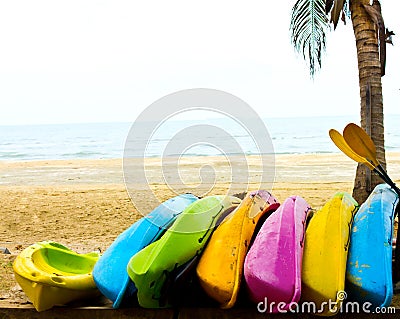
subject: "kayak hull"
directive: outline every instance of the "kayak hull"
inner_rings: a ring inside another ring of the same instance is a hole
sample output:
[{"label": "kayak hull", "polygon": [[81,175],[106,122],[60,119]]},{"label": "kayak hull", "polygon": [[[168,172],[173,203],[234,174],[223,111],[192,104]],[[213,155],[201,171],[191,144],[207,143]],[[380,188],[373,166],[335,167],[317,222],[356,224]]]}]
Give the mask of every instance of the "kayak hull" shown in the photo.
[{"label": "kayak hull", "polygon": [[371,303],[373,307],[386,307],[390,305],[393,294],[392,271],[392,247],[393,225],[395,210],[399,201],[398,195],[386,184],[377,185],[365,203],[362,204],[355,218],[352,229],[350,246],[346,274],[346,289],[349,299],[363,303],[367,302]]},{"label": "kayak hull", "polygon": [[358,206],[355,200],[347,193],[337,193],[332,199],[325,204],[323,208],[316,212],[312,218],[306,230],[305,245],[303,255],[302,284],[302,300],[306,302],[312,302],[316,307],[314,310],[317,315],[330,316],[336,314],[340,309],[342,302],[345,298],[345,277],[347,256],[349,247],[350,232],[355,212],[357,211]]},{"label": "kayak hull", "polygon": [[[244,268],[244,275],[250,297],[255,303],[266,302],[270,305],[267,309],[268,312],[277,312],[283,310],[288,310],[290,303],[299,301],[301,293],[301,276],[303,251],[306,220],[311,208],[305,200],[298,196],[293,196],[288,198],[263,224],[255,240],[246,257]],[[278,309],[277,305],[282,302],[285,305]]]},{"label": "kayak hull", "polygon": [[193,203],[186,208],[178,217],[174,223],[164,234],[160,239],[140,251],[132,257],[128,264],[127,271],[138,290],[137,295],[139,303],[142,307],[149,308],[158,308],[169,307],[172,305],[169,296],[167,292],[172,290],[171,285],[179,269],[196,257],[200,255],[206,243],[218,221],[223,216],[225,211],[230,211],[240,203],[239,199],[235,197],[225,196],[208,196]]},{"label": "kayak hull", "polygon": [[75,300],[90,298],[100,295],[93,280],[92,273],[93,268],[99,257],[98,253],[78,254],[67,248],[54,242],[41,242],[30,246],[20,253],[17,257],[13,265],[16,280],[19,284],[29,299],[33,304],[37,311],[44,311],[49,309],[56,305],[62,305]]},{"label": "kayak hull", "polygon": [[242,278],[244,261],[255,229],[258,221],[266,212],[275,210],[279,205],[276,199],[267,191],[256,191],[248,194],[240,205],[235,210],[214,232],[201,257],[196,270],[200,284],[206,293],[220,304],[222,308],[230,308],[234,306],[237,298]]},{"label": "kayak hull", "polygon": [[136,222],[130,227],[118,236],[116,239],[99,259],[94,268],[93,273],[93,277],[97,287],[107,298],[113,301],[113,307],[118,309],[121,305],[129,303],[136,291],[136,288],[130,279],[126,269],[130,258],[142,249],[159,238],[164,231],[187,206],[199,198],[191,194],[183,194],[168,200],[160,205],[150,213]]}]

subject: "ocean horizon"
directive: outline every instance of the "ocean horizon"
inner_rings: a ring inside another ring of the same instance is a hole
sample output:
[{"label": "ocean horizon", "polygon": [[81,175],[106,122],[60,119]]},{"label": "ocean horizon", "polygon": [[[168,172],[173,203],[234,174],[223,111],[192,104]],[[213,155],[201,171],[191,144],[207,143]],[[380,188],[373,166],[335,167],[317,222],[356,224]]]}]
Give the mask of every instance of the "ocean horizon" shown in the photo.
[{"label": "ocean horizon", "polygon": [[[0,160],[10,161],[56,160],[75,159],[107,159],[124,157],[124,148],[132,123],[126,122],[114,123],[85,123],[63,124],[23,125],[6,125],[0,126]],[[331,127],[341,131],[348,122],[359,122],[358,116],[319,116],[321,117],[281,118],[267,118],[263,119],[273,146],[269,153],[280,154],[335,153],[339,152],[329,137],[328,132]],[[204,120],[172,120],[164,123],[148,138],[144,157],[161,157],[165,156],[164,152],[171,140],[181,138],[179,142],[189,146],[183,154],[169,154],[169,156],[202,156],[235,155],[235,153],[224,154],[224,150],[209,146],[220,143],[222,136],[211,135],[202,143],[191,146],[190,136],[179,136],[179,132],[190,126],[200,125],[205,123],[219,128],[223,130],[240,145],[240,154],[251,155],[259,155],[256,141],[269,136],[259,136],[253,137],[240,125],[224,118],[217,118]],[[400,151],[400,115],[385,116],[385,146],[387,151]],[[145,127],[148,123],[139,123]]]}]

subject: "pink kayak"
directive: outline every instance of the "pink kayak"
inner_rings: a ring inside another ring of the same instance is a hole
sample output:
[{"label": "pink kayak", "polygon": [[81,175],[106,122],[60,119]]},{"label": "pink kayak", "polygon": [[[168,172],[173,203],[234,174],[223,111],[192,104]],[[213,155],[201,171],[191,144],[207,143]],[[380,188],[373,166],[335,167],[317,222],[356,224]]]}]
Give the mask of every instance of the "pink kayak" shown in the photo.
[{"label": "pink kayak", "polygon": [[278,305],[280,302],[279,311],[288,310],[291,303],[299,301],[301,293],[301,272],[305,227],[308,214],[311,209],[305,200],[298,196],[293,196],[288,198],[264,223],[256,237],[254,242],[247,255],[245,260],[244,271],[245,280],[252,300],[258,303],[263,303],[263,310],[267,312],[278,312]]}]

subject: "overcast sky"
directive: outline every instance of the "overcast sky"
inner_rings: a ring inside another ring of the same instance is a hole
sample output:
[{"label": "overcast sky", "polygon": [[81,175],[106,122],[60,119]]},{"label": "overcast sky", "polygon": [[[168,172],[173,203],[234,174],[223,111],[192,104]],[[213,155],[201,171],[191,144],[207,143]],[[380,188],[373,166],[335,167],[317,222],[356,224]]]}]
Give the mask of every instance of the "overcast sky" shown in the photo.
[{"label": "overcast sky", "polygon": [[[336,31],[329,33],[327,48],[322,69],[312,81],[302,58],[295,53],[290,42],[289,27],[291,8],[295,1],[223,1],[219,0],[105,1],[29,1],[0,1],[0,124],[27,124],[116,121],[133,121],[144,108],[164,95],[180,90],[200,87],[224,90],[245,100],[263,117],[274,117],[359,114],[358,76],[354,38],[350,22],[346,26],[341,23]],[[386,75],[383,79],[385,114],[400,114],[400,20],[398,16],[400,5],[396,0],[381,0],[386,26],[399,35],[393,38],[395,46],[388,46]]]}]

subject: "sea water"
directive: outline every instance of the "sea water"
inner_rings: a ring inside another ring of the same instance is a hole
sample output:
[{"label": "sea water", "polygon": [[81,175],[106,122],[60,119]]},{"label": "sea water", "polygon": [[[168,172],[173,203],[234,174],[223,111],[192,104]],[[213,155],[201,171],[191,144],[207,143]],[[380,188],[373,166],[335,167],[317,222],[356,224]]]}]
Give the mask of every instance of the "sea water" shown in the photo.
[{"label": "sea water", "polygon": [[[203,120],[192,120],[168,121],[157,127],[151,135],[146,137],[146,148],[143,154],[147,157],[156,157],[165,156],[164,152],[166,148],[174,139],[181,138],[180,143],[189,145],[183,154],[169,154],[167,155],[204,156],[220,155],[225,151],[211,146],[220,144],[222,136],[204,134],[204,143],[198,143],[194,146],[190,146],[190,136],[179,136],[179,132],[187,127],[204,124],[217,127],[223,130],[240,145],[241,153],[248,154],[258,154],[257,142],[264,138],[272,140],[273,149],[270,151],[276,154],[315,153],[332,153],[339,152],[330,140],[328,132],[331,127],[341,131],[347,123],[352,122],[358,123],[358,116],[339,116],[335,117],[268,118],[263,120],[270,136],[250,136],[246,128],[225,118]],[[0,160],[22,161],[31,160],[64,159],[91,159],[120,158],[124,156],[124,150],[126,139],[136,137],[128,134],[133,123],[97,123],[75,124],[35,125],[0,126]],[[387,151],[400,151],[400,115],[385,116],[385,143]],[[155,123],[138,123],[142,126],[153,125]]]}]

